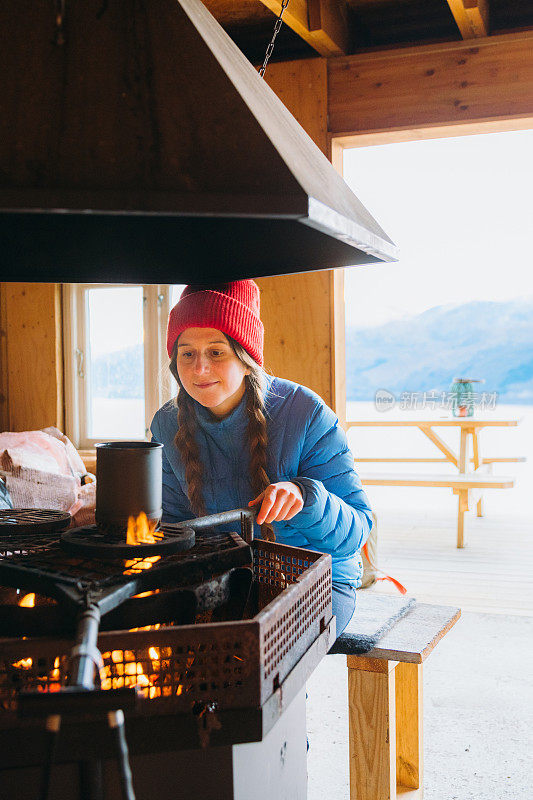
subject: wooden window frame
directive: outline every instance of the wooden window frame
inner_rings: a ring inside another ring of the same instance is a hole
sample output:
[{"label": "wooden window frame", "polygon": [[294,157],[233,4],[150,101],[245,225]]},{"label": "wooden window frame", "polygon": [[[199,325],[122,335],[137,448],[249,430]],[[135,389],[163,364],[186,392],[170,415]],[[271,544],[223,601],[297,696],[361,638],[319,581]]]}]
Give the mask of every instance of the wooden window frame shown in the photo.
[{"label": "wooden window frame", "polygon": [[172,285],[114,284],[96,284],[64,284],[63,297],[65,376],[65,417],[66,433],[78,449],[91,450],[102,437],[92,438],[88,436],[88,391],[90,380],[85,355],[87,351],[87,334],[86,291],[94,288],[143,287],[144,371],[145,401],[145,438],[149,437],[150,422],[158,408],[171,398],[171,381],[165,379],[165,369],[168,363],[165,330],[170,308]]}]

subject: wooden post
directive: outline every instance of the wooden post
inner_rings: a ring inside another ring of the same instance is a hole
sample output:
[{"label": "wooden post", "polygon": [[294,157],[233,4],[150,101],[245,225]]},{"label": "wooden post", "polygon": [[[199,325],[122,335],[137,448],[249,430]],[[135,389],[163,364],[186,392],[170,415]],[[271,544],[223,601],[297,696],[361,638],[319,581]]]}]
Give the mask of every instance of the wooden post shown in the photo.
[{"label": "wooden post", "polygon": [[[475,471],[479,468],[480,464],[479,452],[478,433],[475,427],[472,430],[472,437],[473,459]],[[481,496],[477,503],[477,517],[483,517],[483,512],[482,499]]]},{"label": "wooden post", "polygon": [[395,673],[396,687],[395,697],[396,703],[396,785],[417,790],[423,785],[423,704],[422,664],[399,662]]},{"label": "wooden post", "polygon": [[460,473],[466,473],[466,464],[468,453],[468,434],[471,432],[466,428],[461,425],[460,438],[459,470]]},{"label": "wooden post", "polygon": [[350,770],[350,800],[396,800],[396,715],[395,668],[398,662],[347,655],[348,677]]},{"label": "wooden post", "polygon": [[469,510],[468,495],[468,489],[453,489],[454,494],[458,494],[458,517],[457,540],[457,548],[464,548],[465,544],[464,539],[464,513]]}]

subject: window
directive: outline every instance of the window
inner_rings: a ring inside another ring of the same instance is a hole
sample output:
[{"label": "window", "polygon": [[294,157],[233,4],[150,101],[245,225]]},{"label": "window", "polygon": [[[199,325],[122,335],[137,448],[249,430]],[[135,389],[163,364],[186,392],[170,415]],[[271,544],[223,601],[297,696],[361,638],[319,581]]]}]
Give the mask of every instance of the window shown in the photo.
[{"label": "window", "polygon": [[400,248],[400,262],[346,270],[346,377],[348,419],[393,416],[396,412],[445,416],[451,412],[450,384],[455,376],[483,379],[484,383],[475,385],[479,413],[505,405],[533,404],[533,362],[531,356],[532,335],[533,283],[528,253],[531,225],[530,179],[524,165],[531,160],[533,129],[380,144],[344,150],[344,178]]},{"label": "window", "polygon": [[72,284],[65,287],[64,295],[66,374],[66,421],[67,433],[78,448],[89,448],[101,440],[125,439],[140,440],[149,436],[149,425],[156,410],[174,394],[175,384],[167,370],[166,327],[169,310],[178,301],[183,285],[132,285]]}]

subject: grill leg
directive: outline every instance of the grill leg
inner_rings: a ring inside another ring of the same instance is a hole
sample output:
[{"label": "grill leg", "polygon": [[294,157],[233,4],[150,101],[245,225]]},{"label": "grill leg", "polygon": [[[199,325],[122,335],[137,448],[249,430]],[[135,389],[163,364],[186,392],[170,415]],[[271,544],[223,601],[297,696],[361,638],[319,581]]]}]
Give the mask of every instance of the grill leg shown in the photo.
[{"label": "grill leg", "polygon": [[78,615],[76,635],[76,644],[71,653],[71,678],[68,684],[89,689],[94,689],[94,675],[100,655],[97,649],[97,642],[100,619],[100,610],[96,603],[91,603]]},{"label": "grill leg", "polygon": [[55,756],[61,723],[61,717],[58,715],[51,715],[46,719],[47,741],[47,746],[45,760],[42,771],[41,777],[40,800],[48,800],[50,786],[51,772]]},{"label": "grill leg", "polygon": [[80,761],[78,766],[79,772],[79,794],[80,800],[104,800],[102,762],[101,760]]},{"label": "grill leg", "polygon": [[128,747],[125,734],[124,717],[122,710],[108,712],[108,717],[109,727],[113,730],[116,744],[120,779],[123,800],[135,800],[135,796],[133,788],[132,777],[129,761],[129,756]]}]

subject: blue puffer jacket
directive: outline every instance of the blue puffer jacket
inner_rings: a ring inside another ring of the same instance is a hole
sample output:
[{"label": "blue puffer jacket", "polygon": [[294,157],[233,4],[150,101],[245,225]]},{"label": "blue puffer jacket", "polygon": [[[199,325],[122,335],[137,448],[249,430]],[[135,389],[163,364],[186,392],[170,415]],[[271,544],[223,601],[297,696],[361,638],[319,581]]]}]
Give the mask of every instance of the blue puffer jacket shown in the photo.
[{"label": "blue puffer jacket", "polygon": [[[268,376],[265,400],[268,435],[267,471],[271,482],[294,481],[302,488],[304,507],[292,520],[273,524],[277,542],[331,554],[333,562],[333,580],[350,584],[356,588],[361,584],[362,567],[360,550],[368,537],[372,523],[371,509],[353,465],[353,457],[335,415],[313,391],[289,381]],[[215,421],[207,409],[196,403],[198,428],[197,439],[204,468],[204,501],[208,514],[246,506],[253,497],[249,475],[249,461],[245,399],[226,419]],[[151,426],[153,440],[163,444],[163,519],[175,523],[193,517],[187,497],[184,467],[174,442],[177,426],[177,410],[172,401],[156,412]]]}]

